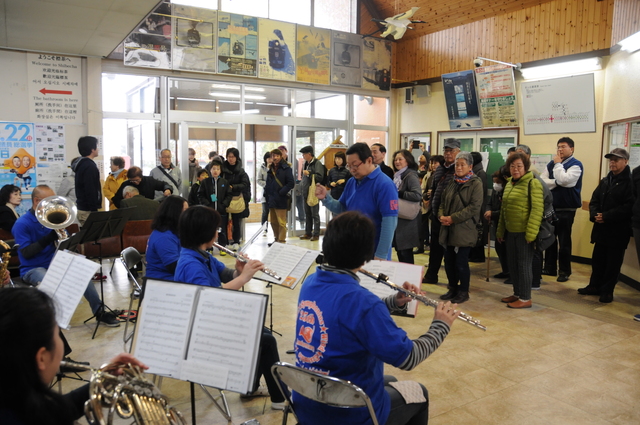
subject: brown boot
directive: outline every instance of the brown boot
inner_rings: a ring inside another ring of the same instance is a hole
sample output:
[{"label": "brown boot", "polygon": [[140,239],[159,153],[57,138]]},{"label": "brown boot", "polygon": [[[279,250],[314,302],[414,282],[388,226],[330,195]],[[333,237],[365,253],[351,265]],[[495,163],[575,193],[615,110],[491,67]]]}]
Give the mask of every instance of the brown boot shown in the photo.
[{"label": "brown boot", "polygon": [[511,303],[516,301],[519,300],[519,297],[512,295],[513,296],[506,297],[501,299],[501,302],[506,303]]}]

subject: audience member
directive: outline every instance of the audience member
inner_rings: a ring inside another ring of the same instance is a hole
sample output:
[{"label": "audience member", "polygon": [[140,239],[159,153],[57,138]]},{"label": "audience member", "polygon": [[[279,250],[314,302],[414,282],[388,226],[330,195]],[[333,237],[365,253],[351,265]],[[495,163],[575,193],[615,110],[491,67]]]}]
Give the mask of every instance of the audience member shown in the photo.
[{"label": "audience member", "polygon": [[[222,176],[226,179],[231,190],[232,197],[242,195],[245,205],[244,210],[240,213],[231,214],[232,226],[233,226],[232,233],[233,244],[230,249],[238,250],[242,239],[243,229],[242,227],[243,219],[249,216],[250,211],[248,205],[251,198],[251,185],[249,177],[242,166],[242,161],[239,155],[238,149],[234,148],[229,148],[226,152],[227,159],[223,162]],[[228,217],[222,217],[222,227],[226,229]]]},{"label": "audience member", "polygon": [[347,181],[352,177],[346,165],[346,156],[344,152],[340,151],[334,155],[334,167],[328,171],[328,184],[330,188],[330,193],[333,199],[339,199],[343,192]]},{"label": "audience member", "polygon": [[473,159],[473,174],[479,177],[482,184],[484,196],[482,205],[479,216],[478,221],[482,226],[481,236],[477,238],[477,243],[471,250],[469,257],[469,262],[481,263],[485,263],[485,252],[484,247],[488,240],[487,236],[489,228],[488,227],[488,222],[483,218],[487,200],[488,200],[488,179],[482,161],[483,160],[482,155],[478,152],[470,152]]},{"label": "audience member", "polygon": [[[407,150],[399,150],[393,154],[393,163],[394,174],[393,181],[398,193],[398,199],[413,203],[417,205],[421,204],[422,196],[422,192],[419,179],[417,173],[417,165],[413,155]],[[399,262],[414,264],[414,259],[413,248],[420,246],[419,223],[421,218],[419,213],[412,219],[399,218],[395,232],[393,244],[396,250]]]},{"label": "audience member", "polygon": [[577,209],[582,207],[581,196],[583,164],[574,157],[574,141],[568,137],[561,137],[557,143],[557,153],[547,165],[541,176],[553,194],[553,204],[558,220],[555,226],[555,233],[557,237],[557,243],[553,243],[545,252],[545,261],[543,274],[555,276],[557,271],[557,282],[566,282],[571,274],[571,261],[572,247],[571,232]]},{"label": "audience member", "polygon": [[[221,176],[223,164],[219,159],[213,159],[210,165],[211,178],[207,178],[200,183],[200,189],[198,193],[199,204],[213,208],[219,213],[224,224],[218,234],[218,243],[223,246],[228,245],[228,237],[227,232],[228,214],[226,210],[232,199],[232,193],[227,180]],[[221,251],[222,256],[225,251]]]},{"label": "audience member", "polygon": [[307,195],[313,181],[317,184],[323,184],[326,176],[326,168],[320,161],[315,158],[313,148],[309,145],[304,147],[300,150],[305,161],[301,186],[301,192],[304,198],[304,207],[306,220],[305,227],[305,233],[299,239],[308,239],[311,241],[318,241],[320,233],[320,225],[319,204],[313,205],[309,205]]},{"label": "audience member", "polygon": [[[182,179],[181,170],[172,163],[172,152],[168,149],[163,149],[160,153],[160,165],[159,165],[151,171],[150,176],[159,181],[163,181],[171,186],[173,194],[180,195],[182,187]],[[163,190],[156,190],[155,192],[154,199],[159,202],[163,200],[165,195]]]},{"label": "audience member", "polygon": [[629,154],[625,149],[616,148],[604,156],[609,160],[610,173],[602,179],[592,195],[589,205],[590,220],[594,223],[591,235],[591,243],[595,243],[592,256],[592,272],[588,286],[578,289],[578,293],[584,295],[599,295],[600,303],[612,303],[614,290],[617,283],[625,252],[629,242],[632,231],[632,212],[634,203],[633,184],[631,180],[631,171],[628,165]]},{"label": "audience member", "polygon": [[78,141],[78,149],[81,156],[77,161],[72,164],[72,169],[75,173],[75,187],[78,211],[77,218],[80,224],[83,225],[90,213],[96,211],[102,207],[102,198],[100,173],[94,160],[98,155],[98,140],[92,136],[83,136]]},{"label": "audience member", "polygon": [[75,173],[72,168],[73,164],[80,159],[80,157],[76,157],[71,160],[70,165],[66,171],[67,173],[66,177],[63,177],[56,193],[60,196],[67,198],[73,202],[73,203],[77,203],[77,199],[75,191]]},{"label": "audience member", "polygon": [[148,199],[140,194],[138,188],[132,185],[124,188],[123,191],[123,199],[120,204],[120,208],[135,208],[130,216],[129,220],[135,221],[140,220],[152,220],[160,204],[156,201]]},{"label": "audience member", "polygon": [[478,238],[478,224],[480,220],[480,213],[485,198],[483,185],[479,177],[473,173],[474,159],[470,153],[462,151],[456,155],[454,176],[442,193],[441,201],[437,216],[441,224],[439,235],[439,243],[446,248],[444,256],[446,274],[448,281],[448,292],[440,297],[443,300],[449,300],[456,304],[463,303],[469,299],[470,278],[469,255]]},{"label": "audience member", "polygon": [[200,204],[198,196],[201,186],[201,182],[209,178],[209,174],[206,169],[199,169],[196,177],[196,181],[192,185],[189,194],[188,202],[191,206]]},{"label": "audience member", "polygon": [[148,240],[146,254],[146,277],[167,280],[173,280],[180,253],[179,227],[179,219],[182,213],[188,208],[188,204],[184,198],[175,195],[171,195],[164,200],[160,205],[153,219],[151,226],[152,232]]},{"label": "audience member", "polygon": [[497,273],[493,277],[497,279],[509,279],[508,254],[505,241],[499,241],[495,236],[499,219],[503,196],[509,174],[504,166],[494,172],[492,176],[493,182],[493,190],[485,211],[484,218],[492,224],[491,228],[495,243],[495,250],[498,256],[501,268],[501,272]]},{"label": "audience member", "polygon": [[110,172],[107,177],[103,186],[103,195],[106,197],[110,204],[109,209],[114,210],[117,208],[115,204],[112,200],[122,183],[127,180],[127,171],[125,168],[125,162],[123,158],[119,156],[110,157]]},{"label": "audience member", "polygon": [[210,151],[208,155],[209,162],[205,167],[206,170],[210,172],[211,162],[215,159],[219,159],[221,163],[223,161],[225,160],[219,156],[217,152],[218,151]]},{"label": "audience member", "polygon": [[387,151],[385,145],[378,143],[374,143],[370,147],[374,165],[376,165],[381,168],[381,171],[390,178],[393,179],[394,172],[392,168],[386,165],[384,161]]},{"label": "audience member", "polygon": [[429,170],[422,180],[421,184],[422,196],[422,201],[420,235],[421,244],[414,252],[414,254],[419,254],[424,253],[425,247],[429,247],[430,243],[430,221],[431,211],[430,204],[431,186],[432,188],[435,170],[444,163],[444,157],[441,155],[435,155],[430,158],[429,165]]},{"label": "audience member", "polygon": [[287,210],[289,209],[290,193],[294,186],[294,180],[291,167],[285,162],[279,149],[275,149],[271,151],[271,159],[272,159],[266,179],[265,192],[266,203],[269,209],[270,215],[270,221],[274,235],[275,242],[285,243],[287,234]]},{"label": "audience member", "polygon": [[[632,211],[632,227],[633,235],[636,245],[636,252],[638,259],[640,265],[640,165],[639,167],[634,168],[632,174],[632,183],[634,191],[634,199],[635,199]],[[634,315],[634,320],[640,321],[640,314]]]},{"label": "audience member", "polygon": [[21,204],[22,200],[21,189],[17,186],[10,184],[5,184],[0,190],[0,228],[8,232],[12,232],[13,227],[15,223],[20,216],[16,209]]},{"label": "audience member", "polygon": [[[256,180],[258,186],[260,186],[263,190],[261,199],[262,201],[262,205],[261,226],[268,220],[269,214],[269,209],[268,205],[266,201],[265,189],[267,177],[268,171],[269,173],[269,168],[272,162],[271,152],[270,151],[263,154],[263,162],[260,167]],[[264,230],[264,236],[267,236],[267,229]],[[279,150],[281,155],[282,157],[282,151]]]},{"label": "audience member", "polygon": [[149,176],[143,176],[142,171],[138,166],[132,166],[127,172],[127,180],[122,183],[116,192],[112,199],[118,209],[123,198],[123,191],[125,187],[132,185],[137,187],[141,195],[142,195],[148,199],[154,199],[156,191],[162,191],[165,197],[171,195],[173,190],[171,185],[163,181],[157,180]]},{"label": "audience member", "polygon": [[191,187],[196,181],[197,176],[199,171],[202,169],[199,165],[198,161],[195,157],[197,152],[192,148],[188,148],[188,154],[189,176],[189,186]]}]

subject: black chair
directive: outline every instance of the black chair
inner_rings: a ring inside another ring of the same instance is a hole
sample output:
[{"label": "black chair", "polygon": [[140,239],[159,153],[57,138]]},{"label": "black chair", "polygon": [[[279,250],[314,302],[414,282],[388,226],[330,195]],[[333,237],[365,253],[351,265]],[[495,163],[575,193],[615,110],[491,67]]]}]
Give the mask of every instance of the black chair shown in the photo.
[{"label": "black chair", "polygon": [[348,408],[356,408],[367,407],[373,425],[379,425],[370,399],[362,389],[349,381],[320,374],[282,362],[277,362],[272,366],[271,371],[281,392],[285,397],[287,404],[283,412],[283,425],[287,424],[288,415],[290,410],[298,418],[295,412],[295,407],[288,392],[283,390],[283,384],[304,397],[333,407]]},{"label": "black chair", "polygon": [[[143,258],[136,248],[131,247],[127,247],[120,253],[120,260],[126,269],[128,277],[133,280],[133,284],[132,291],[130,295],[130,303],[126,313],[126,317],[123,337],[124,347],[125,350],[130,352],[132,346],[134,331],[135,333],[135,323],[131,332],[128,332],[128,326],[130,322],[130,316],[133,305],[135,299],[137,299],[139,304],[140,295],[142,291],[142,287],[136,276],[132,274],[131,269],[137,265]],[[132,341],[128,348],[127,347],[127,342]]]}]

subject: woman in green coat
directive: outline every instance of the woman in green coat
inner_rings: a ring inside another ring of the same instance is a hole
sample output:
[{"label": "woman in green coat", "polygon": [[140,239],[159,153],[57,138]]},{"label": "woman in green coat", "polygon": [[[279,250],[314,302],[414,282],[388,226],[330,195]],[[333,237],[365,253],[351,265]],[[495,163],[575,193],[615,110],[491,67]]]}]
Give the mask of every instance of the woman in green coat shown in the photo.
[{"label": "woman in green coat", "polygon": [[501,243],[504,239],[505,231],[508,232],[506,240],[507,245],[509,270],[514,289],[514,295],[501,299],[510,308],[530,308],[532,304],[531,299],[531,290],[533,277],[531,264],[533,260],[534,246],[540,227],[544,211],[543,190],[541,183],[529,170],[530,166],[530,160],[526,155],[520,152],[515,152],[508,159],[505,165],[509,170],[511,175],[504,190],[502,205],[496,235]]}]

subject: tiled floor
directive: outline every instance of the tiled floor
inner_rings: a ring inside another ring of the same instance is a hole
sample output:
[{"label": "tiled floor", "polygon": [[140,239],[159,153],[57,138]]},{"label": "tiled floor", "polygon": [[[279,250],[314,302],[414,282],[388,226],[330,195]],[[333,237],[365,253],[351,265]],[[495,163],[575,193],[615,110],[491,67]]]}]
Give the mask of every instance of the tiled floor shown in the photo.
[{"label": "tiled floor", "polygon": [[[533,292],[533,309],[510,310],[499,299],[511,294],[510,286],[494,279],[486,280],[486,264],[472,264],[471,299],[462,305],[462,310],[478,319],[489,328],[485,333],[459,320],[438,351],[412,372],[403,372],[389,366],[386,371],[402,379],[413,379],[425,384],[430,393],[430,425],[459,424],[562,424],[640,424],[640,323],[632,320],[633,314],[640,313],[640,292],[619,282],[613,304],[600,304],[596,297],[578,295],[576,289],[587,284],[590,266],[574,264],[574,273],[567,283],[557,283],[554,278],[547,278],[540,291]],[[96,367],[123,349],[122,338],[123,328],[100,327],[95,340],[91,340],[92,327],[81,323],[90,315],[87,303],[83,300],[74,317],[71,330],[64,332],[73,348],[72,359],[89,361]],[[293,363],[294,357],[285,353],[293,344],[298,291],[276,286],[273,290],[273,329],[283,335],[277,337],[281,360]],[[282,413],[271,411],[268,398],[241,400],[236,393],[226,393],[234,425],[255,418],[263,425],[281,424]],[[127,308],[130,285],[120,264],[104,287],[107,304],[113,308]],[[189,384],[165,378],[161,389],[190,421]],[[432,317],[432,309],[421,305],[416,318],[396,317],[396,321],[413,338],[427,330]],[[201,424],[223,424],[227,422],[200,390],[196,387],[197,421]],[[259,259],[272,238],[260,237],[249,253]],[[447,290],[444,283],[421,286],[434,299]],[[264,283],[254,280],[245,287],[249,291],[269,293]],[[290,238],[289,243],[318,248],[321,244]],[[416,264],[426,264],[428,255],[416,255]],[[68,390],[78,385],[75,381],[64,380],[64,388]],[[497,273],[499,267],[494,257],[489,275]],[[444,269],[440,270],[440,280],[445,281]],[[223,261],[232,264],[231,257],[223,257]],[[288,423],[295,423],[291,416]]]}]

